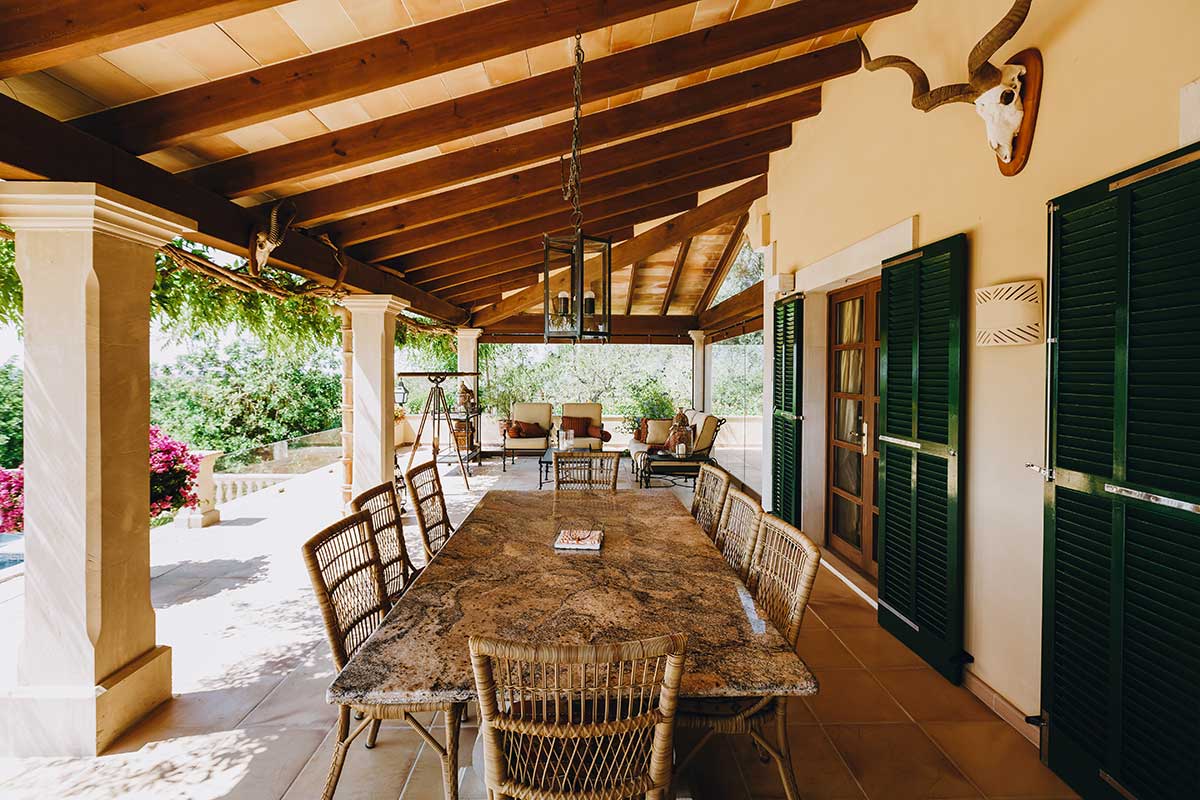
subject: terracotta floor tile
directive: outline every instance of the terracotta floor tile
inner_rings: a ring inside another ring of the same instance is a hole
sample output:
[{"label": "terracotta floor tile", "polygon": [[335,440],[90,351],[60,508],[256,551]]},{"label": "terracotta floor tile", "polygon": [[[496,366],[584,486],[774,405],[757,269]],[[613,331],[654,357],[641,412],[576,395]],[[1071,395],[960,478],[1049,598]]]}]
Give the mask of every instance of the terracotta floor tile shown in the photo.
[{"label": "terracotta floor tile", "polygon": [[[824,623],[815,613],[805,613],[801,626],[801,631],[810,630],[829,630]],[[811,611],[811,605],[808,610]]]},{"label": "terracotta floor tile", "polygon": [[819,570],[815,581],[813,591],[811,596],[813,600],[844,599],[853,599],[861,601],[860,597],[843,581],[823,565]]},{"label": "terracotta floor tile", "polygon": [[949,759],[944,756],[916,724],[903,725],[879,725],[827,726],[826,731],[871,800],[931,800],[935,798],[967,798],[980,797],[978,792]]},{"label": "terracotta floor tile", "polygon": [[839,597],[832,599],[813,600],[808,607],[817,614],[822,622],[831,629],[838,630],[843,628],[866,627],[878,627],[877,611],[859,597],[855,596],[847,598]]},{"label": "terracotta floor tile", "polygon": [[1073,798],[1077,797],[1065,783],[1040,762],[1036,748],[1003,721],[990,722],[948,722],[926,723],[922,725],[963,772],[990,796],[1013,798]]},{"label": "terracotta floor tile", "polygon": [[[696,800],[751,800],[751,796],[747,790],[731,743],[736,737],[719,735],[712,738],[696,756],[680,777],[679,795],[689,794]],[[693,730],[679,730],[676,735],[676,742],[680,752],[687,753],[700,734]]]},{"label": "terracotta floor tile", "polygon": [[910,719],[866,669],[839,669],[835,670],[815,670],[820,686],[820,692],[804,700],[819,721],[825,724],[836,723],[906,722]]},{"label": "terracotta floor tile", "polygon": [[[340,800],[367,800],[379,797],[399,797],[409,776],[423,742],[415,732],[393,729],[382,730],[373,749],[364,749],[365,733],[356,740],[349,750],[335,796]],[[321,796],[332,759],[335,733],[332,727],[316,751],[284,795],[284,800],[307,800]]]},{"label": "terracotta floor tile", "polygon": [[922,667],[914,669],[892,669],[875,671],[875,676],[893,695],[916,721],[995,721],[999,718],[969,691],[959,686],[954,686],[931,668]]},{"label": "terracotta floor tile", "polygon": [[831,668],[861,667],[862,665],[837,637],[834,632],[826,629],[806,631],[802,629],[799,634],[796,648],[799,655],[809,667],[814,669]]},{"label": "terracotta floor tile", "polygon": [[848,649],[869,668],[908,667],[924,666],[924,662],[921,658],[883,628],[877,627],[845,628],[838,631],[838,636]]},{"label": "terracotta floor tile", "polygon": [[[796,781],[804,800],[863,800],[864,794],[819,725],[790,728],[789,741],[792,753],[792,763]],[[775,763],[772,759],[765,763],[759,758],[749,737],[729,737],[733,745],[733,751],[754,800],[774,800],[784,798],[783,786]]]},{"label": "terracotta floor tile", "polygon": [[787,704],[787,723],[789,726],[798,725],[810,725],[817,724],[817,720],[805,702],[804,698],[798,697],[791,697],[786,700]]}]

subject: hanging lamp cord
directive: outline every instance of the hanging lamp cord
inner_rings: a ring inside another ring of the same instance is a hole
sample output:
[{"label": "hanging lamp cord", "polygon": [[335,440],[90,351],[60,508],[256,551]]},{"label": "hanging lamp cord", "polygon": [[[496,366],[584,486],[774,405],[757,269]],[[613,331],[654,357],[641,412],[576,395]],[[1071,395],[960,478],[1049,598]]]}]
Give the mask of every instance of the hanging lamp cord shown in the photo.
[{"label": "hanging lamp cord", "polygon": [[582,33],[577,30],[575,37],[574,55],[575,59],[573,78],[573,96],[574,100],[573,123],[569,168],[564,165],[564,160],[560,155],[560,170],[562,170],[562,184],[563,198],[572,204],[572,223],[576,239],[580,235],[582,227],[580,150],[580,140],[582,93],[582,72],[585,54],[582,44]]}]

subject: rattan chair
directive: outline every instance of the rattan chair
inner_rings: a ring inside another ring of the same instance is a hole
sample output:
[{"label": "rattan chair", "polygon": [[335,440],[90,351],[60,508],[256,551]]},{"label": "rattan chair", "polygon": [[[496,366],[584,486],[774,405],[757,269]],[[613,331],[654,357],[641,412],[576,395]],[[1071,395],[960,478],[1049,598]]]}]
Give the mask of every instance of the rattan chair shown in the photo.
[{"label": "rattan chair", "polygon": [[470,651],[479,701],[489,797],[495,800],[624,800],[637,797],[663,798],[671,780],[674,719],[685,656],[686,638],[681,634],[610,645],[582,646],[535,646],[491,639],[470,638]]},{"label": "rattan chair", "polygon": [[[368,511],[359,511],[326,528],[303,545],[302,552],[322,614],[336,669],[340,672],[358,649],[376,629],[391,608],[383,577],[383,570]],[[323,800],[331,800],[336,790],[348,749],[355,739],[368,727],[367,748],[373,748],[383,719],[392,718],[405,720],[442,758],[446,797],[454,800],[458,797],[457,781],[458,733],[465,705],[460,703],[429,703],[423,704],[376,706],[339,705],[337,735],[332,762],[322,796]],[[440,710],[446,714],[447,742],[443,747],[412,714]],[[360,713],[361,723],[350,730],[351,713]]]},{"label": "rattan chair", "polygon": [[714,542],[729,564],[745,582],[749,575],[750,563],[763,512],[762,508],[754,498],[735,488],[729,488],[715,533]]},{"label": "rattan chair", "polygon": [[[750,562],[749,585],[758,605],[789,644],[796,646],[803,618],[819,567],[821,555],[819,547],[799,530],[772,515],[762,515]],[[792,769],[786,717],[787,700],[779,697],[750,697],[716,701],[698,700],[681,704],[677,723],[682,727],[704,729],[705,733],[692,749],[678,761],[677,771],[681,771],[715,733],[749,735],[760,750],[776,762],[787,800],[799,800],[800,796]],[[769,742],[764,733],[773,721],[776,743]]]},{"label": "rattan chair", "polygon": [[399,503],[394,482],[387,481],[360,494],[351,500],[351,510],[355,513],[365,511],[369,513],[370,525],[379,554],[386,590],[390,601],[394,603],[422,571],[411,562],[404,536]]},{"label": "rattan chair", "polygon": [[701,466],[695,485],[691,509],[692,515],[709,538],[715,539],[717,528],[730,485],[731,479],[729,474],[717,467],[706,464]]},{"label": "rattan chair", "polygon": [[405,475],[409,496],[413,502],[423,545],[426,563],[432,559],[454,532],[448,513],[436,461],[431,461],[408,471]]},{"label": "rattan chair", "polygon": [[553,451],[553,460],[555,489],[570,490],[597,490],[616,491],[617,481],[621,454],[617,452],[585,451]]}]

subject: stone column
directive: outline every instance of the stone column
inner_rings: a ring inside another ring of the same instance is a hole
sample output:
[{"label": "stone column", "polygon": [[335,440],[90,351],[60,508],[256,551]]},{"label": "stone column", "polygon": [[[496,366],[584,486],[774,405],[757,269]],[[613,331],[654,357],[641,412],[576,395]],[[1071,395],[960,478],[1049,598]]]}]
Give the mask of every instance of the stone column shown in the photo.
[{"label": "stone column", "polygon": [[110,189],[92,183],[0,182],[0,220],[16,230],[16,267],[22,281],[24,301],[25,515],[26,546],[24,630],[18,653],[17,685],[0,706],[5,728],[0,751],[20,755],[95,755],[132,724],[171,696],[171,649],[156,643],[155,616],[150,599],[149,496],[148,466],[150,306],[156,247],[195,225],[186,219]]},{"label": "stone column", "polygon": [[[457,332],[457,369],[461,372],[473,372],[478,370],[478,343],[483,330],[476,328],[459,328]],[[475,392],[478,399],[479,383],[478,378],[463,378],[465,384]],[[451,391],[457,391],[457,386],[453,386]]]},{"label": "stone column", "polygon": [[708,379],[707,336],[704,330],[690,330],[689,334],[693,341],[692,404],[695,409],[701,411],[705,410],[709,400]]},{"label": "stone column", "polygon": [[400,298],[390,295],[349,295],[341,303],[350,312],[353,347],[352,361],[353,385],[353,457],[352,484],[354,496],[394,477],[394,430],[395,340],[396,316],[410,304]]},{"label": "stone column", "polygon": [[194,452],[200,459],[195,486],[195,491],[198,501],[196,508],[185,508],[180,510],[175,518],[176,526],[188,528],[200,528],[220,523],[220,511],[216,507],[216,490],[214,478],[214,464],[224,451],[216,450],[201,450]]}]

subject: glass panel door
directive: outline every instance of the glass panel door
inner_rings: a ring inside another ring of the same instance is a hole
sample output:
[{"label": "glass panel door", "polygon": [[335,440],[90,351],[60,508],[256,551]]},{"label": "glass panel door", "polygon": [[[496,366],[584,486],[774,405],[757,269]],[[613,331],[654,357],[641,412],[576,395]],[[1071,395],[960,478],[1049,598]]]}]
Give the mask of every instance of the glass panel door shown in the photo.
[{"label": "glass panel door", "polygon": [[828,490],[826,544],[849,562],[871,576],[877,575],[875,536],[878,512],[876,503],[878,446],[875,426],[878,410],[878,303],[881,281],[877,279],[830,294],[829,320],[829,381]]}]

